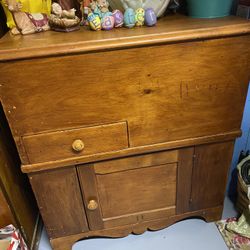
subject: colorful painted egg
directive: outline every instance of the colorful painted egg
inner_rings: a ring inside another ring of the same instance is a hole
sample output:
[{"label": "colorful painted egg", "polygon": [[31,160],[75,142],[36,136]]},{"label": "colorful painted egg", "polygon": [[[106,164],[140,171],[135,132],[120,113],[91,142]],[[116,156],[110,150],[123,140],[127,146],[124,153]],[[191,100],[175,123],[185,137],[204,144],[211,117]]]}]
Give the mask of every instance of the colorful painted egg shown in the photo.
[{"label": "colorful painted egg", "polygon": [[115,20],[113,16],[107,16],[103,18],[102,21],[102,29],[105,30],[110,30],[114,28]]},{"label": "colorful painted egg", "polygon": [[157,22],[157,17],[153,9],[152,8],[148,8],[147,10],[146,8],[145,15],[145,24],[148,26],[154,26]]},{"label": "colorful painted egg", "polygon": [[145,17],[145,12],[143,8],[138,8],[135,13],[135,16],[136,26],[143,26],[144,24],[145,19],[144,15]]},{"label": "colorful painted egg", "polygon": [[115,10],[113,11],[113,15],[115,22],[115,26],[116,28],[124,26],[123,25],[124,21],[124,17],[123,13],[119,10]]},{"label": "colorful painted egg", "polygon": [[131,28],[135,26],[135,13],[133,9],[132,8],[128,8],[128,10],[127,8],[124,14],[124,23],[127,28]]},{"label": "colorful painted egg", "polygon": [[98,31],[96,30],[101,30],[101,21],[99,16],[94,14],[95,13],[89,13],[87,20],[88,20],[90,28],[93,30]]},{"label": "colorful painted egg", "polygon": [[110,11],[103,13],[101,15],[101,19],[102,19],[107,16],[112,16],[113,15],[112,12],[108,12]]}]

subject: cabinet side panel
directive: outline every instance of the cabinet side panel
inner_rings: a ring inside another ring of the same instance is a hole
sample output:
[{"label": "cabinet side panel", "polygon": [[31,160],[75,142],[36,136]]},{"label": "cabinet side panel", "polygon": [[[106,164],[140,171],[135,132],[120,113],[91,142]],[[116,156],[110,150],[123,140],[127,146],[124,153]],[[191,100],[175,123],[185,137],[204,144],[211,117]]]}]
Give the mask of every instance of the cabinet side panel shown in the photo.
[{"label": "cabinet side panel", "polygon": [[27,176],[21,172],[20,166],[20,162],[17,151],[12,138],[7,124],[5,118],[2,113],[1,106],[0,108],[0,184],[1,188],[11,210],[15,223],[14,223],[20,230],[29,247],[31,247],[34,242],[34,237],[36,233],[37,225],[38,208],[37,208],[34,196],[30,186],[29,181]]},{"label": "cabinet side panel", "polygon": [[6,226],[7,225],[12,224],[16,226],[15,220],[14,219],[10,208],[7,202],[1,189],[0,187],[0,228],[2,228]]},{"label": "cabinet side panel", "polygon": [[37,200],[40,211],[46,226],[47,231],[50,237],[53,238],[75,234],[88,231],[88,227],[83,206],[78,180],[75,168],[73,166],[72,168],[62,169],[55,171],[49,171],[41,173],[37,173],[29,176],[30,181]]},{"label": "cabinet side panel", "polygon": [[205,208],[209,208],[217,206],[223,205],[224,198],[227,179],[227,174],[231,163],[234,144],[234,142],[226,142],[224,143],[220,143],[208,145],[204,145],[195,147],[195,156],[193,172],[192,181],[192,188],[191,203],[190,205],[192,210],[197,210]]}]

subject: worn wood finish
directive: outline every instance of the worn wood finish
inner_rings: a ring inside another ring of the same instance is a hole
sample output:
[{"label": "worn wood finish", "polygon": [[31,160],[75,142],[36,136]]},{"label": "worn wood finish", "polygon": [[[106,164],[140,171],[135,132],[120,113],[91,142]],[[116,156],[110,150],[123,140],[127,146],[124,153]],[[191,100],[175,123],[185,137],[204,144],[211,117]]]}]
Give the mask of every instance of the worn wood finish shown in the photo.
[{"label": "worn wood finish", "polygon": [[16,226],[16,223],[11,210],[5,197],[1,189],[0,190],[0,228],[2,228],[10,224],[14,224],[12,225]]},{"label": "worn wood finish", "polygon": [[190,147],[188,148],[184,148],[179,150],[178,165],[178,181],[179,179],[177,193],[178,191],[176,213],[181,214],[186,213],[190,211],[190,204],[192,185],[192,180],[194,152],[194,147]]},{"label": "worn wood finish", "polygon": [[51,239],[50,241],[52,245],[54,250],[69,250],[75,242],[85,238],[102,236],[107,237],[124,237],[131,233],[139,234],[144,233],[147,229],[154,230],[158,230],[169,226],[174,223],[189,217],[197,217],[204,218],[208,222],[214,221],[216,218],[220,219],[223,209],[222,205],[218,207],[210,208],[205,210],[201,210],[187,213],[165,219],[160,219],[142,223],[143,224],[135,224],[118,227],[114,229],[107,229],[78,234],[66,237]]},{"label": "worn wood finish", "polygon": [[[176,197],[177,175],[177,161],[178,151],[174,150],[175,151],[163,152],[102,162],[89,165],[78,166],[78,172],[84,198],[84,202],[90,228],[93,230],[120,226],[122,225],[138,223],[151,220],[158,218],[164,218],[172,216],[176,213]],[[98,207],[92,211],[88,209],[88,205],[91,200],[97,201]]]},{"label": "worn wood finish", "polygon": [[30,35],[28,39],[24,39],[20,36],[16,36],[14,39],[7,34],[0,42],[0,61],[5,60],[14,60],[22,58],[32,58],[36,57],[62,55],[76,53],[82,53],[115,49],[125,49],[125,48],[159,44],[176,43],[191,40],[197,40],[226,37],[234,35],[242,35],[250,33],[250,27],[247,21],[238,17],[228,17],[217,19],[195,19],[179,15],[175,15],[162,18],[158,22],[156,27],[149,29],[146,27],[130,30],[124,28],[119,30],[115,29],[109,32],[100,32],[96,33],[91,31],[82,29],[77,32],[73,32],[69,34],[64,34],[52,32],[43,32],[39,34]]},{"label": "worn wood finish", "polygon": [[239,18],[231,17],[209,20],[201,20],[178,16],[163,18],[155,28],[121,29],[104,32],[81,31],[64,34],[49,32],[23,37],[11,38],[8,34],[0,40],[0,101],[6,116],[22,162],[22,170],[28,173],[41,212],[52,243],[55,250],[69,250],[74,241],[87,237],[96,236],[121,237],[130,233],[139,234],[147,230],[158,230],[178,220],[192,216],[201,216],[210,221],[219,219],[222,211],[227,170],[230,164],[234,139],[241,134],[240,127],[249,79],[250,57],[250,27],[248,22]]},{"label": "worn wood finish", "polygon": [[[102,152],[126,149],[128,146],[127,130],[127,126],[125,122],[121,123],[118,123],[106,125],[75,129],[55,132],[23,137],[24,146],[28,156],[30,162],[33,163],[51,161],[59,160],[61,159],[78,157],[84,155],[91,155]],[[82,140],[84,148],[79,152],[73,149],[72,145],[75,140]]]},{"label": "worn wood finish", "polygon": [[71,166],[72,164],[87,163],[95,161],[99,161],[124,157],[141,154],[149,153],[157,151],[167,150],[174,149],[196,145],[201,145],[215,143],[219,141],[224,141],[233,140],[237,137],[241,136],[241,130],[237,130],[232,132],[208,136],[196,137],[198,138],[185,139],[161,143],[126,149],[118,151],[107,152],[93,155],[70,158],[65,159],[57,161],[46,162],[35,164],[28,164],[22,165],[22,172],[27,173],[52,169],[56,169],[60,168],[64,166]]},{"label": "worn wood finish", "polygon": [[[17,61],[10,63],[0,63],[1,82],[0,95],[7,117],[11,123],[14,135],[34,134],[50,130],[66,129],[83,126],[90,126],[127,120],[128,123],[130,146],[140,146],[163,142],[233,131],[239,128],[245,100],[245,93],[248,85],[249,77],[248,70],[250,66],[249,58],[250,54],[247,49],[244,53],[240,53],[244,48],[250,46],[250,38],[242,37],[159,46],[81,55],[21,61]],[[15,81],[11,81],[13,68],[15,68]],[[232,67],[236,60],[243,62]],[[44,106],[44,97],[48,105]],[[115,61],[127,62],[119,64]],[[229,108],[232,113],[228,116]],[[15,87],[15,94],[11,91]],[[187,64],[188,60],[193,63]]]},{"label": "worn wood finish", "polygon": [[53,238],[65,235],[63,236],[89,231],[84,209],[82,205],[82,199],[80,189],[78,182],[76,170],[73,168],[68,168],[57,171],[51,171],[29,175],[29,178],[34,192],[36,196],[37,202],[49,236]]},{"label": "worn wood finish", "polygon": [[[250,38],[242,37],[160,46],[73,56],[20,61],[1,64],[0,70],[2,81],[0,96],[4,104],[4,108],[15,136],[61,129],[65,130],[73,127],[88,126],[126,120],[128,125],[130,147],[135,147],[209,135],[231,132],[240,128],[241,120],[249,78],[248,70],[250,66],[249,58],[250,54],[248,50],[241,54],[244,48],[250,46]],[[17,69],[15,73],[15,81],[12,81],[12,73],[13,68]],[[46,96],[46,106],[43,105],[44,101],[40,96]],[[116,60],[126,62],[122,64],[115,64]],[[235,61],[241,61],[241,64],[236,64],[232,67]],[[23,156],[23,163],[28,164]],[[150,60],[150,65],[144,62]],[[83,67],[88,74],[83,73]],[[68,73],[71,69],[74,75]],[[192,60],[192,64],[185,63]],[[60,108],[63,107],[63,116]],[[231,116],[227,115],[230,109]],[[64,88],[58,88],[59,84]],[[120,72],[118,77],[116,72]],[[51,75],[55,76],[52,80]]]},{"label": "worn wood finish", "polygon": [[94,167],[95,173],[100,175],[103,174],[108,174],[110,173],[123,171],[135,169],[140,168],[146,168],[146,167],[162,165],[168,163],[177,163],[178,161],[178,152],[177,150],[173,150],[171,151],[164,151],[151,154],[139,155],[133,157],[129,157],[115,160],[98,162],[98,164],[94,164]]},{"label": "worn wood finish", "polygon": [[[93,165],[84,165],[86,166],[78,167],[79,180],[81,185],[85,208],[88,219],[90,229],[93,230],[103,229],[103,224],[102,217],[100,209],[101,204],[99,200],[98,192],[96,183],[96,179],[94,171]],[[95,201],[98,205],[97,209],[93,210],[88,210],[88,205],[91,200]]]},{"label": "worn wood finish", "polygon": [[[102,213],[104,218],[116,217],[123,215],[156,209],[166,208],[171,206],[175,206],[176,195],[177,165],[173,163],[174,164],[166,164],[158,166],[154,166],[146,168],[129,170],[127,171],[120,171],[115,173],[104,175],[97,175],[97,184],[99,192],[100,201],[102,205]],[[129,197],[126,199],[123,197]]]},{"label": "worn wood finish", "polygon": [[193,173],[192,180],[192,191],[190,205],[192,211],[222,205],[223,203],[227,180],[227,176],[232,157],[234,142],[227,142],[225,143],[212,144],[207,146],[199,146],[195,147],[195,157]]}]

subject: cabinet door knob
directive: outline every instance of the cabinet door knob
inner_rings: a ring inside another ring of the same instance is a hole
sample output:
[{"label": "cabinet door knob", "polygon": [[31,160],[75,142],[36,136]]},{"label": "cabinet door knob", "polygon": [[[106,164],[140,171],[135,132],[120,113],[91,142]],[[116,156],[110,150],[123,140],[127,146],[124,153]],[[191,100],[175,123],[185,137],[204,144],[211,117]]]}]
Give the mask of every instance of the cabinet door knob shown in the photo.
[{"label": "cabinet door knob", "polygon": [[72,143],[72,146],[73,150],[77,152],[81,152],[84,148],[84,144],[82,140],[78,139],[76,140]]},{"label": "cabinet door knob", "polygon": [[98,203],[94,200],[90,200],[87,206],[88,209],[94,211],[92,210],[96,210],[98,206]]}]

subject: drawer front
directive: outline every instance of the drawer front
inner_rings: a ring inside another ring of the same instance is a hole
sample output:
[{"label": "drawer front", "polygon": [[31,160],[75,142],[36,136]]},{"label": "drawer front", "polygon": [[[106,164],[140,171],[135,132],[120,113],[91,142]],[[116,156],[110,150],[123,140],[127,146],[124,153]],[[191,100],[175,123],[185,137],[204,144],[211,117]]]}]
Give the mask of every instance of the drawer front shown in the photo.
[{"label": "drawer front", "polygon": [[78,166],[78,172],[80,181],[82,188],[85,205],[89,223],[91,230],[95,230],[107,228],[153,220],[161,218],[167,218],[176,214],[177,181],[178,155],[178,150],[173,151],[157,153],[131,157],[87,165]]},{"label": "drawer front", "polygon": [[54,132],[23,137],[23,143],[30,163],[36,163],[45,162],[77,157],[87,155],[91,155],[111,151],[115,151],[127,148],[128,146],[127,129],[126,122],[122,122],[113,124],[98,126],[75,129],[63,131]]}]

